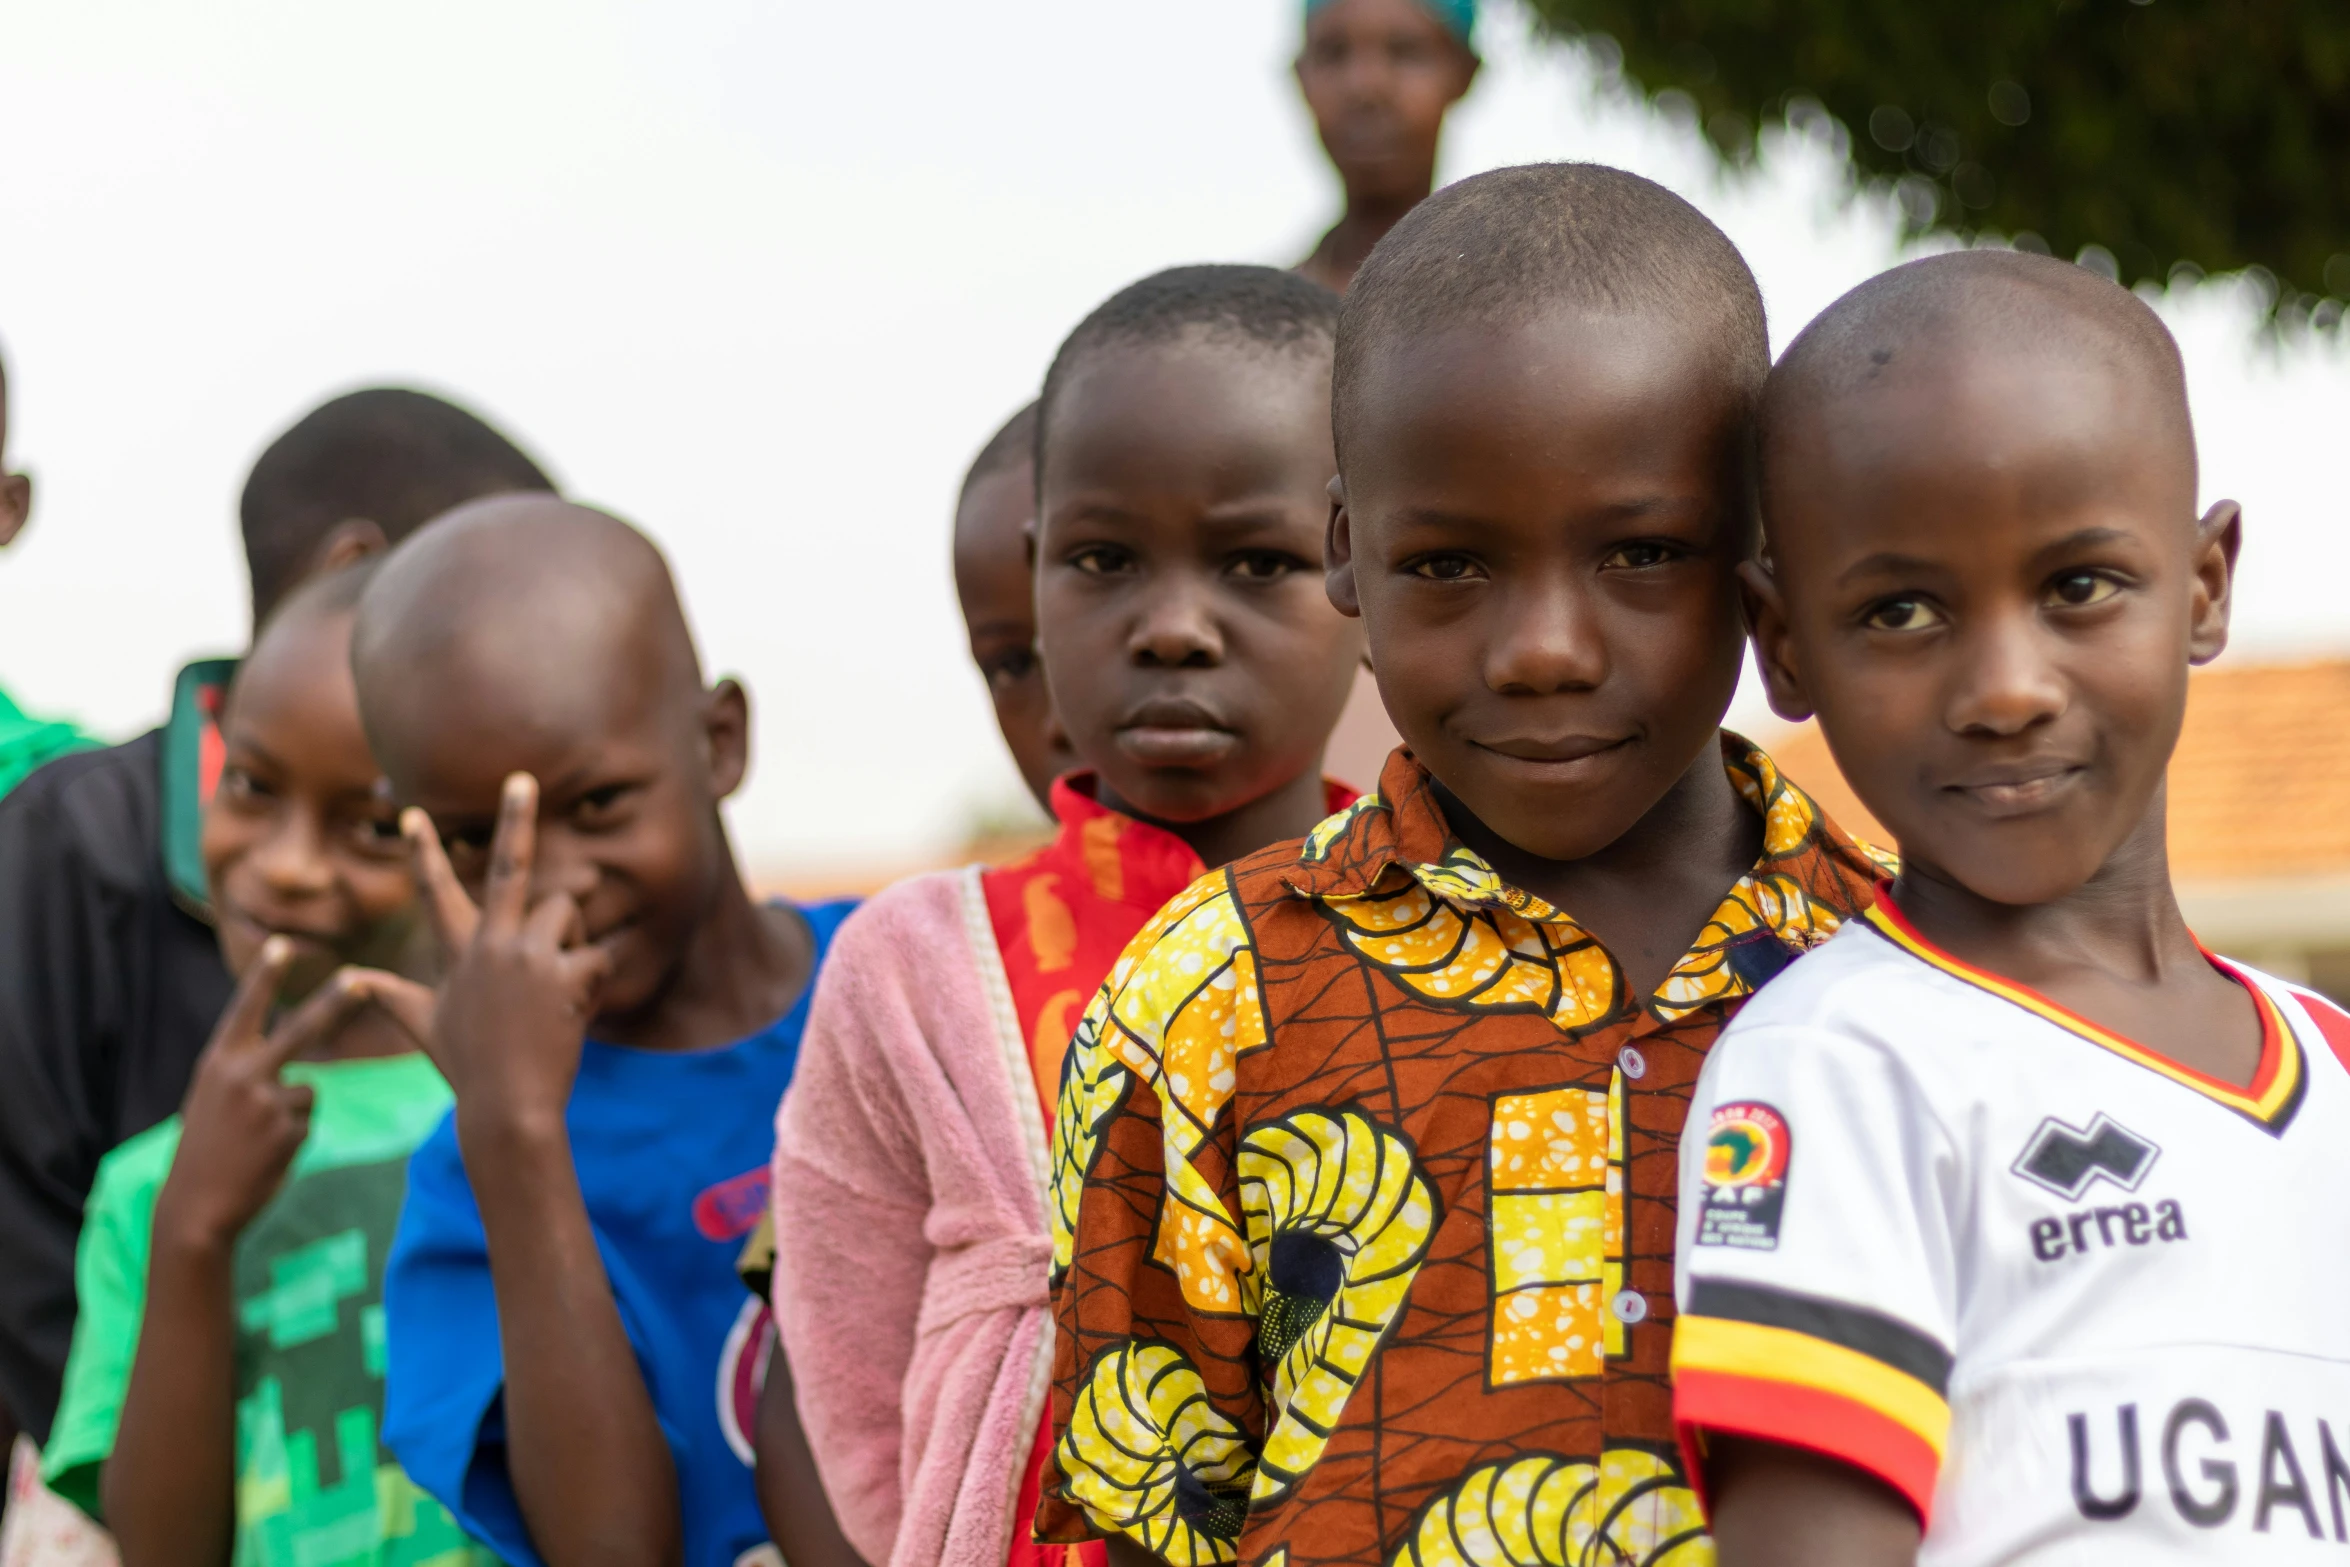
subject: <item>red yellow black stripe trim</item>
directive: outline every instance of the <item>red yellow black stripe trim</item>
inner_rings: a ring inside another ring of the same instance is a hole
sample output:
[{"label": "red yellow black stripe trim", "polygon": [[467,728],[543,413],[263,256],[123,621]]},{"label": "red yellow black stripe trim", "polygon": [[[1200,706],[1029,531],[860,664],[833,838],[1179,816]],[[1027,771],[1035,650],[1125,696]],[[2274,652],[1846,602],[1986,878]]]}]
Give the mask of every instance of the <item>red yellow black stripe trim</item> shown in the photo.
[{"label": "red yellow black stripe trim", "polygon": [[1950,1419],[1948,1404],[1937,1389],[1869,1354],[1786,1328],[1686,1314],[1675,1322],[1672,1357],[1675,1425],[1687,1472],[1701,1482],[1704,1433],[1719,1431],[1822,1452],[1879,1477],[1902,1494],[1926,1521],[1946,1448]]},{"label": "red yellow black stripe trim", "polygon": [[2240,1088],[2204,1074],[2079,1015],[2035,990],[1959,959],[1922,937],[1893,904],[1889,884],[1880,884],[1875,902],[1861,914],[1870,927],[1923,962],[2021,1008],[2084,1039],[2201,1094],[2274,1133],[2282,1133],[2297,1110],[2306,1089],[2307,1071],[2297,1036],[2263,988],[2221,958],[2204,950],[2207,961],[2252,994],[2261,1022],[2262,1037],[2260,1065],[2249,1088]]}]

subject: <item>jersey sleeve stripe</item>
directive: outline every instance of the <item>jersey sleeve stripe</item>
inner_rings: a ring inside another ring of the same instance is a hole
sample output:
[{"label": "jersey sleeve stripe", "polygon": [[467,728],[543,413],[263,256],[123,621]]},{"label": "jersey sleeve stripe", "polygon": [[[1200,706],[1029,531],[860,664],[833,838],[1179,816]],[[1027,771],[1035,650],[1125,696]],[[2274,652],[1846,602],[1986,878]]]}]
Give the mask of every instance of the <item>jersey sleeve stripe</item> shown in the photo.
[{"label": "jersey sleeve stripe", "polygon": [[[1678,1367],[1675,1374],[1675,1425],[1684,1466],[1710,1515],[1712,1503],[1703,1462],[1707,1433],[1747,1436],[1820,1453],[1856,1467],[1889,1485],[1915,1508],[1922,1526],[1931,1521],[1932,1497],[1943,1456],[1941,1446],[1870,1407],[1813,1387]],[[1681,1318],[1676,1331],[1686,1331],[1691,1319]]]},{"label": "jersey sleeve stripe", "polygon": [[1785,1330],[1865,1355],[1921,1383],[1938,1397],[1946,1393],[1954,1357],[1939,1342],[1896,1318],[1869,1309],[1806,1294],[1743,1282],[1703,1278],[1693,1281],[1688,1315]]},{"label": "jersey sleeve stripe", "polygon": [[1930,1386],[1870,1356],[1787,1329],[1685,1315],[1676,1323],[1672,1353],[1673,1374],[1698,1373],[1790,1390],[1809,1389],[1852,1405],[1907,1431],[1939,1455],[1946,1441],[1950,1417],[1945,1397]]}]

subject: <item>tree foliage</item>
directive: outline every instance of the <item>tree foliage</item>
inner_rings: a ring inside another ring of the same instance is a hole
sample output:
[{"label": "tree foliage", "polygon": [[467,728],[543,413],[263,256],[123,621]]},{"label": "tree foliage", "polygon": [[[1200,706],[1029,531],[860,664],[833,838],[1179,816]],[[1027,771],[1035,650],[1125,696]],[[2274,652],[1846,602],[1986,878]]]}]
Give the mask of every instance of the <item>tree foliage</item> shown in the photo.
[{"label": "tree foliage", "polygon": [[1909,228],[1995,233],[2112,268],[2124,283],[2163,279],[2180,264],[2212,272],[2265,268],[2287,308],[2350,298],[2350,0],[1560,0],[1528,0],[1545,29],[1558,36],[1611,40],[1632,83],[1653,95],[1685,94],[1714,145],[1734,161],[1751,158],[1763,123],[1832,117],[1843,125],[1860,175],[1893,183]]}]

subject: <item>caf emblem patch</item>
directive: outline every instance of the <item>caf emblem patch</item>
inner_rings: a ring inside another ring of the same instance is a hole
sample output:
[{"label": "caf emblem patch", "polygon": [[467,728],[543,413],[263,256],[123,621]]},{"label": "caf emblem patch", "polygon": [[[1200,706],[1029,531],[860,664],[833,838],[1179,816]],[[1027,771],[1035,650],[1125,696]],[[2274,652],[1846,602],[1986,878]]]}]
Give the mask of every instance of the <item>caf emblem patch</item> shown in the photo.
[{"label": "caf emblem patch", "polygon": [[1700,1213],[1696,1244],[1771,1251],[1776,1247],[1791,1149],[1791,1134],[1783,1117],[1772,1107],[1755,1101],[1717,1106],[1710,1121],[1705,1152],[1705,1201]]}]

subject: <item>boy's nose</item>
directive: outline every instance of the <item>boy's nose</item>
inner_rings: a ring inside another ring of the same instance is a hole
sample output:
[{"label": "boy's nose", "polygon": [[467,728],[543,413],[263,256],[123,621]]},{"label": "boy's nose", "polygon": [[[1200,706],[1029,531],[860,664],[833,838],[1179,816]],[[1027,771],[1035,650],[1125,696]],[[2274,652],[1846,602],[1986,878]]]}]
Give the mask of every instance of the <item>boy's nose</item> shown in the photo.
[{"label": "boy's nose", "polygon": [[1978,624],[1962,643],[1962,660],[1945,722],[1956,732],[1998,736],[2015,735],[2060,716],[2068,705],[2068,689],[2046,643],[2049,634],[2031,614],[2011,614]]},{"label": "boy's nose", "polygon": [[1596,688],[1605,678],[1609,662],[1605,641],[1580,594],[1543,584],[1537,591],[1515,595],[1496,606],[1486,662],[1486,683],[1495,692],[1543,694]]},{"label": "boy's nose", "polygon": [[253,852],[252,863],[268,888],[279,897],[313,896],[327,891],[333,884],[334,872],[325,852],[323,828],[307,812],[291,811]]},{"label": "boy's nose", "polygon": [[1223,654],[1222,634],[1205,592],[1186,586],[1171,586],[1151,603],[1135,626],[1128,642],[1129,655],[1136,663],[1153,667],[1207,667],[1221,662]]}]

